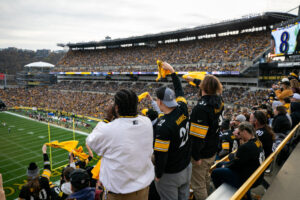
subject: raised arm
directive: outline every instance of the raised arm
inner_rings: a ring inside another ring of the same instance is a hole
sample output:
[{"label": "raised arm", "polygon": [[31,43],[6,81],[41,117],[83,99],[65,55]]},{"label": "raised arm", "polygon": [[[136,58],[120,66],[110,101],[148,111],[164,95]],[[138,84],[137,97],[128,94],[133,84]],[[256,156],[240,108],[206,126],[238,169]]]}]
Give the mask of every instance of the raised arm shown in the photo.
[{"label": "raised arm", "polygon": [[5,194],[3,187],[2,175],[0,172],[0,199],[5,200],[6,199]]},{"label": "raised arm", "polygon": [[184,97],[184,92],[179,78],[175,72],[174,68],[168,63],[163,61],[162,66],[165,70],[169,70],[172,73],[171,76],[174,88],[176,97]]},{"label": "raised arm", "polygon": [[47,152],[47,146],[45,143],[42,148],[44,163],[44,169],[42,175],[44,177],[46,177],[49,181],[51,174],[50,162],[49,160]]}]

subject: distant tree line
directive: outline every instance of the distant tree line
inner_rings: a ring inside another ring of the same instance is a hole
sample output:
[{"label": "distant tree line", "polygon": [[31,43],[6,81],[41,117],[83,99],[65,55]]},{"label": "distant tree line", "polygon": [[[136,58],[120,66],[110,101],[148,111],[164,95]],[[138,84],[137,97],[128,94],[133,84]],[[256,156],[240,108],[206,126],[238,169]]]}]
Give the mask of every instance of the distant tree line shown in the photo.
[{"label": "distant tree line", "polygon": [[19,49],[11,47],[10,48],[2,49],[0,51],[0,73],[13,74],[15,74],[23,70],[24,65],[34,62],[41,61],[50,63],[56,65],[60,59],[64,56],[65,52],[59,51],[61,52],[55,52],[47,50],[43,50],[47,52],[42,54],[42,56],[38,49],[37,51]]}]

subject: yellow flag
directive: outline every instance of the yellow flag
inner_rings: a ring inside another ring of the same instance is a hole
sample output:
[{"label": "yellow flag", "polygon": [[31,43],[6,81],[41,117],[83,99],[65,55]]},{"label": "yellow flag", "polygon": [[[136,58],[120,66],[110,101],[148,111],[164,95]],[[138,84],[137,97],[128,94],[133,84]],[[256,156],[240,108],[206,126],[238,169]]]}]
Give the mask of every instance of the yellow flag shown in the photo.
[{"label": "yellow flag", "polygon": [[100,169],[101,165],[101,158],[96,165],[91,171],[92,175],[93,175],[92,178],[98,180],[99,178]]},{"label": "yellow flag", "polygon": [[158,77],[157,75],[156,81],[160,80],[161,78],[165,78],[166,76],[167,75],[172,73],[168,70],[163,69],[162,66],[162,61],[158,60],[157,59],[158,71]]},{"label": "yellow flag", "polygon": [[75,148],[73,152],[74,156],[75,156],[79,157],[81,160],[85,160],[88,159],[89,155],[86,154],[83,150],[82,146],[79,146],[76,150]]},{"label": "yellow flag", "polygon": [[56,148],[61,148],[67,150],[68,152],[72,152],[76,147],[78,145],[78,141],[74,140],[70,140],[72,141],[68,141],[62,142],[54,141],[50,143],[46,143],[46,145]]},{"label": "yellow flag", "polygon": [[139,102],[143,99],[148,95],[149,95],[149,92],[145,92],[141,94],[138,96],[138,102]]},{"label": "yellow flag", "polygon": [[[184,79],[188,76],[195,79],[203,80],[206,74],[206,72],[189,72],[181,77],[185,78]],[[197,85],[193,82],[189,82],[190,85],[195,86]]]}]

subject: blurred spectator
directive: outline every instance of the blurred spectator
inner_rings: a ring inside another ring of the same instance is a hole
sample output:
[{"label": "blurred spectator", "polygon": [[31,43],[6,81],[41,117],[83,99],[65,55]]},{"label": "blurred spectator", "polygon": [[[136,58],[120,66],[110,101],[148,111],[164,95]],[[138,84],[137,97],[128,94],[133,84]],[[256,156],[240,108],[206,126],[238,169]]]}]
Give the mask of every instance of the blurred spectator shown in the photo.
[{"label": "blurred spectator", "polygon": [[283,101],[283,99],[287,97],[291,97],[293,95],[293,91],[290,88],[290,84],[289,79],[285,78],[283,78],[281,82],[281,88],[277,87],[279,86],[274,85],[271,87],[275,90],[276,96],[282,103]]},{"label": "blurred spectator", "polygon": [[283,106],[277,106],[274,110],[274,112],[275,116],[272,123],[272,127],[275,133],[278,134],[282,134],[287,135],[292,126],[292,123],[290,119],[288,118],[286,108]]},{"label": "blurred spectator", "polygon": [[51,174],[50,168],[50,164],[49,159],[47,153],[47,146],[44,144],[42,148],[44,163],[44,169],[42,174],[40,177],[39,171],[40,171],[37,165],[33,162],[29,164],[29,166],[27,170],[28,181],[22,188],[19,195],[19,199],[22,200],[28,200],[35,199],[33,200],[44,199],[51,199],[51,192],[49,182]]},{"label": "blurred spectator", "polygon": [[293,92],[294,93],[298,93],[299,95],[300,91],[300,88],[298,79],[291,79],[290,82],[291,88]]},{"label": "blurred spectator", "polygon": [[216,189],[223,183],[226,183],[236,188],[239,188],[252,174],[260,165],[264,160],[264,154],[262,144],[256,136],[254,127],[248,122],[244,122],[239,125],[239,131],[242,141],[243,139],[243,144],[239,147],[234,157],[230,162],[220,163],[220,168],[213,170],[211,176]]},{"label": "blurred spectator", "polygon": [[275,135],[272,129],[268,124],[268,120],[266,115],[264,112],[260,111],[256,111],[250,115],[250,122],[254,127],[256,130],[256,134],[261,142],[262,143],[266,159],[272,152],[272,148],[273,142],[275,139]]},{"label": "blurred spectator", "polygon": [[65,183],[61,184],[61,191],[66,195],[70,195],[72,192],[70,179],[70,175],[75,169],[72,167],[66,167],[63,171],[63,176],[64,182]]},{"label": "blurred spectator", "polygon": [[89,187],[90,181],[90,177],[87,172],[83,169],[75,169],[70,175],[71,188],[73,193],[66,199],[68,199],[73,200],[71,199],[82,200],[94,200],[95,198],[95,188],[93,188]]},{"label": "blurred spectator", "polygon": [[292,102],[290,106],[291,114],[290,114],[292,121],[292,128],[294,128],[300,121],[300,102]]}]

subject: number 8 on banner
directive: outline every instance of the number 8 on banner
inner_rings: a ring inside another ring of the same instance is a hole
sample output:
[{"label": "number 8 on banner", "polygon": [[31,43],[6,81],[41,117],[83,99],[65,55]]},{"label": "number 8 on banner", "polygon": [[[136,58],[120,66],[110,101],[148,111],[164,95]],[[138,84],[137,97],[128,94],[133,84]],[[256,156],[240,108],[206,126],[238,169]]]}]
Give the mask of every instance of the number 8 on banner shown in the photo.
[{"label": "number 8 on banner", "polygon": [[281,38],[281,43],[279,49],[280,47],[280,52],[283,53],[284,53],[288,52],[289,48],[289,46],[288,42],[290,37],[288,32],[286,31],[284,31],[281,35],[280,40]]}]

